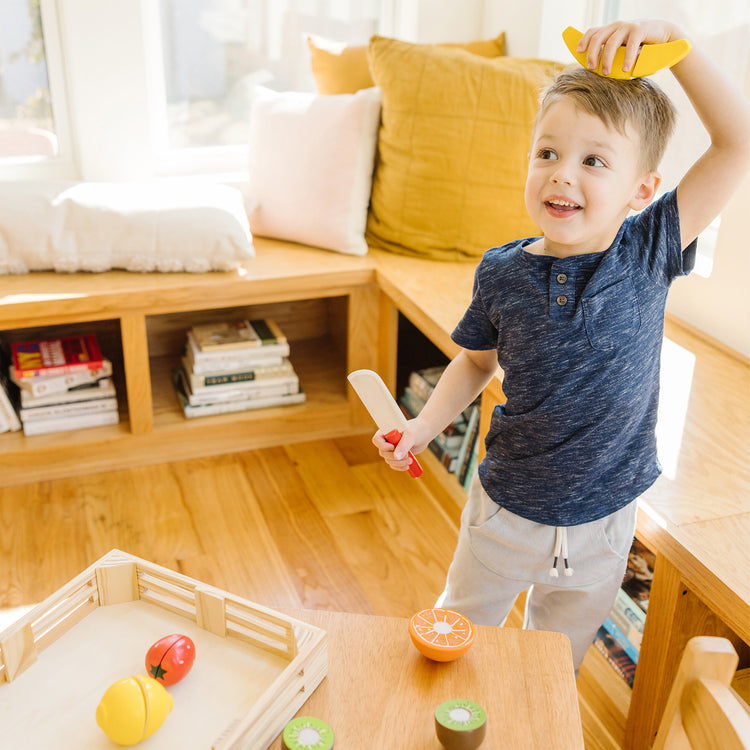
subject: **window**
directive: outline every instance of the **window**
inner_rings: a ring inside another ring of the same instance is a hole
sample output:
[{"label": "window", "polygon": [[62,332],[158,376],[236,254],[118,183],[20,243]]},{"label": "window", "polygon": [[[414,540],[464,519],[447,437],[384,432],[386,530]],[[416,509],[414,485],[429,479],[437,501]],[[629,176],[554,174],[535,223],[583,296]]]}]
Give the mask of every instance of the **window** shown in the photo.
[{"label": "window", "polygon": [[0,159],[22,159],[52,157],[58,155],[58,141],[54,122],[39,0],[0,0],[0,18],[4,19],[0,25]]},{"label": "window", "polygon": [[289,0],[161,0],[160,26],[164,81],[163,94],[166,110],[167,146],[173,148],[245,144],[253,88],[259,84],[277,90],[314,90],[303,35],[312,33],[350,43],[364,43],[376,31],[379,2],[355,0],[293,2]]},{"label": "window", "polygon": [[57,178],[92,180],[149,179],[158,175],[244,173],[249,111],[254,86],[260,84],[279,90],[314,90],[304,34],[311,33],[348,43],[365,43],[374,32],[386,33],[378,21],[396,0],[127,0],[0,0],[0,179]]}]

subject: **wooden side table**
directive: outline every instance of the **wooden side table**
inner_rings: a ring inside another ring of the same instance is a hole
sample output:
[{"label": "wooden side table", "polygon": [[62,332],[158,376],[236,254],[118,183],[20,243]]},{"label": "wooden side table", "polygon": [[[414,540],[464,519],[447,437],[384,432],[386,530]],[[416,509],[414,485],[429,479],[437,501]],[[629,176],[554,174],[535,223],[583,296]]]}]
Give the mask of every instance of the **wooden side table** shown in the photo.
[{"label": "wooden side table", "polygon": [[[462,697],[481,704],[487,714],[487,734],[481,747],[490,750],[580,750],[584,748],[570,643],[562,634],[480,626],[472,648],[455,662],[437,663],[424,658],[410,642],[407,619],[315,611],[288,613],[328,631],[328,674],[297,715],[318,717],[333,727],[336,748],[364,750],[379,748],[402,748],[412,750],[441,750],[434,728],[434,710],[442,701]],[[279,737],[270,748],[282,748]]]}]

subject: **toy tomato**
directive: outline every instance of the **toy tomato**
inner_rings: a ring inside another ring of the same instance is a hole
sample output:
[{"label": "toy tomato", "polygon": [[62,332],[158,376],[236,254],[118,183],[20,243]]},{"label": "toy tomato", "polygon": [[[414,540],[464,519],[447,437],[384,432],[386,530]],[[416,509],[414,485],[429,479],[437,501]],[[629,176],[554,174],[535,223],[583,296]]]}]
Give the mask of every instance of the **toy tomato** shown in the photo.
[{"label": "toy tomato", "polygon": [[146,655],[146,668],[149,675],[164,685],[172,685],[182,679],[192,667],[195,656],[195,647],[193,642],[189,637],[179,634],[172,634],[162,638],[152,645]]}]

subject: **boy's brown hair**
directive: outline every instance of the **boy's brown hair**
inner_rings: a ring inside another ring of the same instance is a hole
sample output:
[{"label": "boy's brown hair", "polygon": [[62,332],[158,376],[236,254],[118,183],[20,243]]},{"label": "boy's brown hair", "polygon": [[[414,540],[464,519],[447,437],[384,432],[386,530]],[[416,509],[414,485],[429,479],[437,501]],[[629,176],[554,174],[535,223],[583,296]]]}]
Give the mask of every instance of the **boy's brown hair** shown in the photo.
[{"label": "boy's brown hair", "polygon": [[580,66],[573,66],[560,73],[542,94],[540,106],[536,118],[537,123],[550,105],[563,98],[567,98],[583,111],[599,118],[608,126],[624,134],[628,122],[632,125],[639,137],[643,166],[648,172],[657,170],[676,123],[676,111],[671,101],[659,87],[647,78],[616,80],[603,77]]}]

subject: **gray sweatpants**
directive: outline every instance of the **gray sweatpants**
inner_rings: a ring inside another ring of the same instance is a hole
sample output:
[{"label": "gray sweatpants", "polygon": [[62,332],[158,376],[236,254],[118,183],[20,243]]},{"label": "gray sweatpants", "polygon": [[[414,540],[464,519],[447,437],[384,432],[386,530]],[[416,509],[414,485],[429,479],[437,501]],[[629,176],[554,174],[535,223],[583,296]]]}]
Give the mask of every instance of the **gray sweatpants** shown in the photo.
[{"label": "gray sweatpants", "polygon": [[[457,546],[449,569],[445,588],[436,605],[457,610],[479,625],[502,625],[510,612],[518,595],[528,589],[524,628],[562,632],[570,638],[576,674],[599,628],[609,614],[624,575],[635,528],[637,500],[601,520],[564,528],[567,539],[567,558],[572,574],[566,574],[561,554],[555,569],[553,564],[560,535],[556,528],[526,520],[498,506],[486,493],[475,474],[462,515]],[[557,578],[549,574],[552,569],[559,571]]]}]

